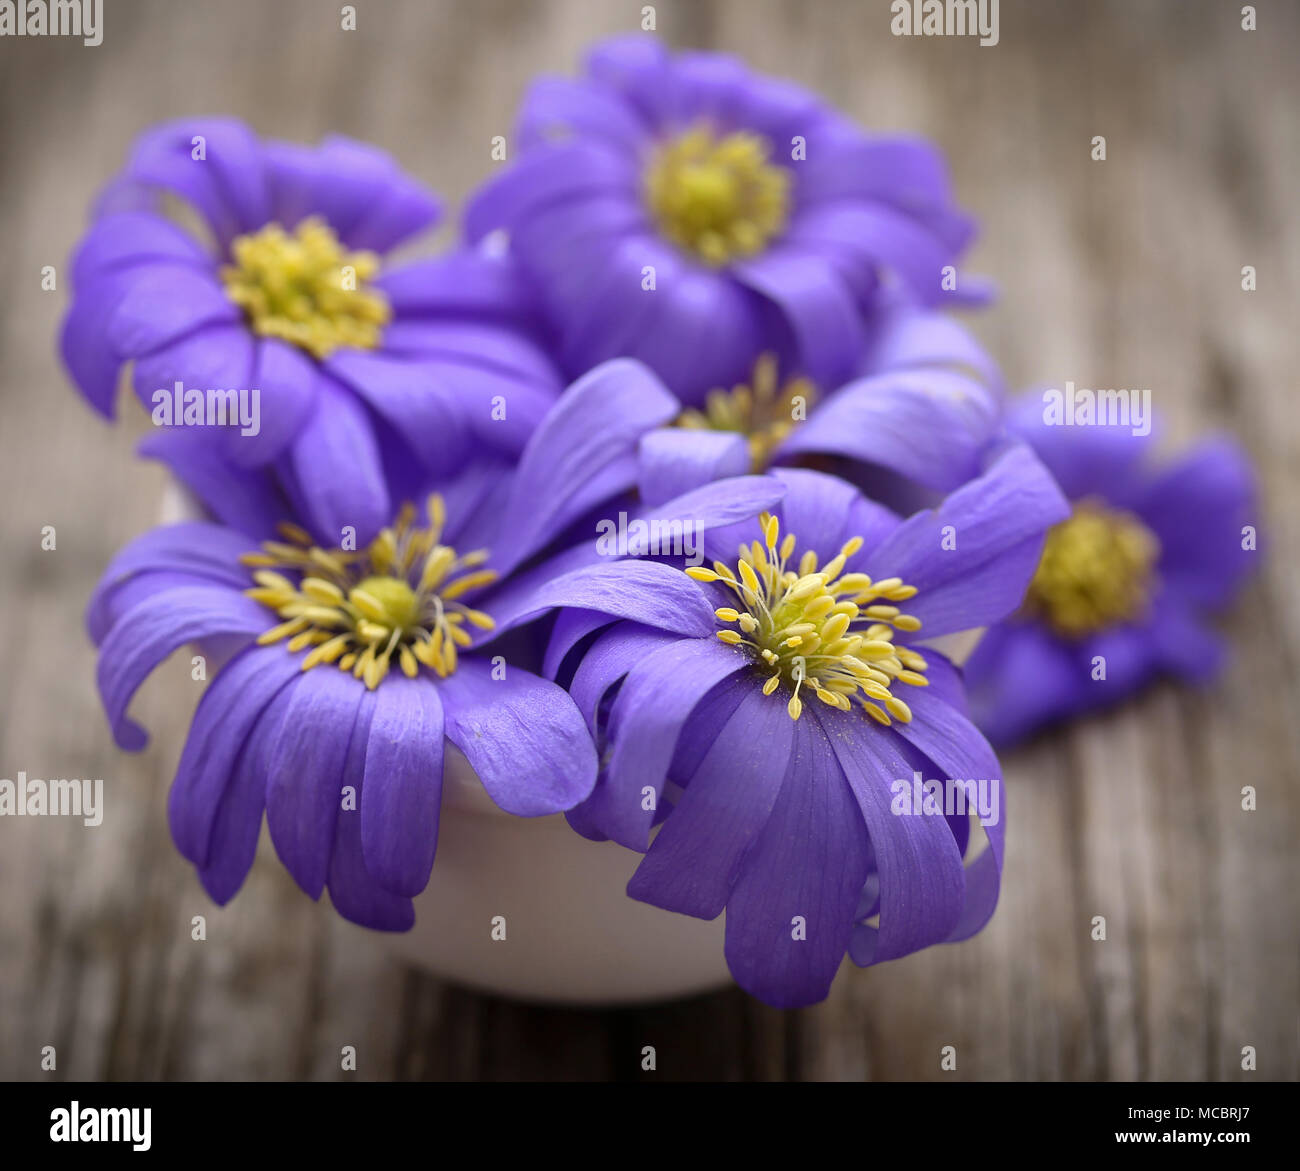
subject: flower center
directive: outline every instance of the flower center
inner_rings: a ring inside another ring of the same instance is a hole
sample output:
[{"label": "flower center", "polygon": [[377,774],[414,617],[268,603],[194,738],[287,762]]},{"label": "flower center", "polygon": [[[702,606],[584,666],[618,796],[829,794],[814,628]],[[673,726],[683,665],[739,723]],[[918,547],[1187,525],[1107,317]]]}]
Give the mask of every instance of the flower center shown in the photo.
[{"label": "flower center", "polygon": [[220,275],[229,298],[244,309],[256,334],[284,338],[322,359],[340,347],[373,348],[379,344],[382,328],[390,319],[390,308],[382,293],[364,286],[379,270],[379,258],[370,251],[347,252],[330,227],[316,216],[300,222],[291,236],[275,222],[254,233],[237,237],[230,246],[234,264],[223,266]]},{"label": "flower center", "polygon": [[709,391],[703,410],[687,409],[675,420],[675,425],[689,429],[737,432],[747,437],[752,471],[758,474],[767,468],[776,449],[797,423],[805,420],[807,409],[817,396],[816,386],[806,377],[795,377],[779,385],[775,355],[768,353],[756,360],[751,385],[739,384],[730,391],[720,388]]},{"label": "flower center", "polygon": [[1077,503],[1070,517],[1048,531],[1041,560],[1027,592],[1024,613],[1044,620],[1058,633],[1069,638],[1081,638],[1105,628],[1138,617],[1145,610],[1154,580],[1154,566],[1159,554],[1159,540],[1135,515],[1110,508],[1093,499]]},{"label": "flower center", "polygon": [[714,266],[722,266],[734,258],[756,255],[785,228],[789,210],[791,177],[787,169],[771,163],[768,141],[752,132],[739,131],[718,138],[703,124],[662,145],[651,160],[644,177],[646,200],[662,235]]},{"label": "flower center", "polygon": [[365,550],[354,552],[327,550],[313,545],[308,533],[288,523],[278,529],[287,540],[264,542],[261,552],[246,554],[240,560],[251,569],[256,586],[245,593],[285,620],[257,637],[261,646],[287,639],[290,653],[312,648],[302,661],[303,671],[322,663],[333,663],[374,689],[387,674],[394,654],[403,672],[414,679],[421,663],[445,679],[457,669],[457,649],[471,644],[468,626],[492,630],[492,617],[459,601],[464,594],[497,580],[495,571],[480,568],[489,556],[484,549],[462,555],[439,541],[446,520],[443,500],[437,493],[428,499],[428,526],[415,527],[415,509],[407,503],[392,526],[383,530]]},{"label": "flower center", "polygon": [[824,704],[848,711],[854,699],[878,723],[911,722],[911,709],[890,690],[896,682],[926,687],[926,661],[918,652],[893,642],[895,631],[913,632],[920,628],[920,619],[903,613],[893,603],[913,597],[918,590],[895,577],[874,582],[866,573],[841,574],[848,558],[862,547],[862,537],[854,537],[819,570],[816,552],[803,552],[797,571],[786,568],[797,542],[791,533],[778,546],[779,521],[766,513],[759,518],[764,540],[741,546],[736,571],[717,561],[712,570],[697,566],[684,571],[696,581],[721,584],[737,596],[740,607],[720,606],[714,614],[730,627],[716,632],[721,642],[751,648],[760,671],[768,676],[762,690],[769,696],[783,683],[793,691],[786,705],[789,716],[797,721],[803,709],[800,690],[807,685]]}]

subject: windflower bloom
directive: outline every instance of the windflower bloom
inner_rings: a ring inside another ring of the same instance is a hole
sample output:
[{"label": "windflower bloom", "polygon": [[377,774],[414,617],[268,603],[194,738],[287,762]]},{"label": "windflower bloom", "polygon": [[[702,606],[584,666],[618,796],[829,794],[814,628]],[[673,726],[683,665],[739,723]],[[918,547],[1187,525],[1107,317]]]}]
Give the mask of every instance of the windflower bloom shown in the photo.
[{"label": "windflower bloom", "polygon": [[[259,417],[253,435],[233,426],[176,426],[174,419],[145,445],[184,478],[196,459],[215,475],[224,462],[233,480],[253,469],[269,470],[314,535],[333,543],[346,523],[369,541],[393,515],[392,465],[416,462],[426,476],[449,474],[470,455],[485,449],[515,458],[561,387],[550,361],[531,337],[532,311],[508,262],[471,253],[390,266],[383,255],[436,221],[440,205],[385,154],[360,142],[332,136],[314,148],[259,138],[233,119],[188,119],[155,127],[139,138],[123,171],[105,191],[71,265],[75,295],[61,333],[63,361],[89,403],[111,418],[122,366],[132,362],[134,390],[149,410],[159,389],[257,391]],[[169,200],[184,202],[206,238],[197,238],[168,216]],[[207,475],[190,484],[210,506],[221,498]]]},{"label": "windflower bloom", "polygon": [[639,487],[643,499],[657,502],[718,478],[813,460],[865,488],[873,499],[908,499],[902,488],[947,493],[980,473],[982,458],[1001,431],[1003,380],[995,363],[961,325],[945,314],[900,306],[879,312],[870,324],[867,343],[853,378],[828,392],[803,375],[783,376],[774,353],[765,353],[755,364],[753,375],[739,386],[710,390],[701,408],[684,408],[671,426],[649,433],[641,443]]},{"label": "windflower bloom", "polygon": [[[599,502],[592,489],[623,463],[640,433],[660,422],[675,405],[665,392],[658,404],[638,385],[649,373],[632,363],[615,362],[598,369],[565,393],[528,443],[512,476],[471,468],[430,496],[423,514],[404,506],[370,543],[352,549],[320,546],[294,522],[281,523],[279,540],[260,543],[229,527],[200,521],[157,529],[128,546],[109,567],[88,608],[87,627],[99,650],[98,684],[116,740],[126,750],[142,749],[146,734],[126,715],[132,696],[149,673],[177,648],[193,641],[223,662],[198,705],[169,798],[173,838],[215,901],[232,898],[252,863],[264,811],[276,852],[303,890],[316,899],[327,885],[337,911],[366,926],[402,931],[413,923],[412,897],[425,887],[435,857],[445,739],[465,755],[493,800],[507,812],[530,817],[566,809],[590,793],[598,766],[589,733],[575,704],[562,688],[513,661],[503,636],[561,606],[669,629],[692,628],[707,616],[694,585],[665,564],[612,560],[568,570],[544,554],[575,517]],[[681,506],[703,530],[752,514],[780,495],[765,478],[749,477],[697,493]]]},{"label": "windflower bloom", "polygon": [[[997,899],[1005,829],[999,762],[966,714],[961,674],[926,640],[994,622],[1018,605],[1049,526],[1064,517],[1067,505],[1030,451],[1021,444],[1000,453],[985,474],[947,497],[937,509],[902,519],[837,478],[804,469],[776,469],[787,493],[771,514],[709,535],[710,565],[686,569],[710,614],[675,632],[647,622],[609,624],[582,652],[569,689],[596,736],[603,767],[593,795],[567,815],[578,832],[645,852],[627,893],[666,909],[712,920],[726,908],[726,958],[736,980],[754,995],[779,1008],[810,1004],[824,997],[846,951],[861,966],[975,934],[992,914]],[[1000,815],[986,827],[989,848],[966,866],[970,819],[922,807],[907,815],[896,806],[895,781],[910,785],[917,770],[927,779],[971,781],[983,786]],[[557,623],[555,639],[574,633]]]},{"label": "windflower bloom", "polygon": [[927,306],[941,298],[944,267],[954,263],[973,234],[972,222],[954,206],[944,163],[932,146],[919,141],[867,135],[808,91],[790,83],[753,74],[732,57],[703,52],[669,53],[655,37],[641,35],[607,41],[589,53],[583,78],[539,80],[525,98],[515,137],[516,160],[478,192],[466,211],[466,231],[472,241],[504,229],[511,253],[535,284],[557,334],[561,363],[571,373],[620,354],[641,359],[688,405],[700,406],[707,390],[745,381],[756,356],[776,340],[781,367],[805,373],[821,386],[836,387],[850,375],[863,342],[863,313],[883,297],[901,295]]},{"label": "windflower bloom", "polygon": [[1071,515],[1051,531],[1021,610],[987,632],[966,668],[976,722],[995,743],[1010,744],[1055,721],[1115,704],[1163,673],[1198,684],[1212,680],[1224,664],[1225,647],[1206,622],[1208,614],[1225,606],[1257,563],[1257,487],[1248,459],[1237,444],[1224,436],[1207,439],[1169,463],[1153,459],[1152,439],[1122,425],[1049,425],[1037,396],[1027,396],[1016,407],[1008,426],[1033,446],[1072,503]]}]

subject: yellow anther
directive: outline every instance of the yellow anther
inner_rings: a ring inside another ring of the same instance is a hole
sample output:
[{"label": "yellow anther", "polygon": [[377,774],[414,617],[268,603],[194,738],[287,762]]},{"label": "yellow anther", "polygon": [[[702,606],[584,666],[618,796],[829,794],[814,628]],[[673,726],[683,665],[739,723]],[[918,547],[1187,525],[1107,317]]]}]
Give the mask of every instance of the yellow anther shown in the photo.
[{"label": "yellow anther", "polygon": [[[746,438],[752,472],[765,471],[781,443],[799,423],[806,419],[808,410],[817,397],[816,386],[804,376],[793,377],[783,385],[778,385],[775,356],[767,352],[755,362],[751,386],[742,384],[729,389],[717,388],[708,391],[703,407],[686,409],[677,419],[674,425],[688,429],[738,433]],[[780,558],[787,559],[795,546],[788,534],[781,544]],[[776,534],[767,546],[776,551]],[[766,540],[767,518],[761,520]]]},{"label": "yellow anther", "polygon": [[[219,273],[229,298],[244,310],[255,333],[286,339],[322,359],[341,347],[375,348],[391,315],[387,300],[379,291],[366,285],[378,274],[379,261],[373,252],[347,252],[328,225],[315,216],[302,221],[290,236],[279,224],[271,224],[255,233],[238,237],[230,244],[233,263],[222,267]],[[285,526],[281,531],[300,544],[310,544],[310,537],[296,526]]]},{"label": "yellow anther", "polygon": [[1065,638],[1081,639],[1107,628],[1137,620],[1145,613],[1155,581],[1155,566],[1161,550],[1157,538],[1136,516],[1093,499],[1076,503],[1072,515],[1049,531],[1037,570],[1027,592],[1024,610],[1030,616],[1040,618]]},{"label": "yellow anther", "polygon": [[746,130],[717,137],[707,125],[700,125],[663,144],[651,160],[644,177],[646,202],[661,233],[711,266],[721,266],[739,257],[755,255],[785,229],[790,207],[791,173],[772,161],[768,141]]},{"label": "yellow anther", "polygon": [[[799,690],[806,684],[824,705],[851,712],[854,696],[872,718],[883,724],[911,721],[911,709],[890,690],[897,685],[926,686],[924,658],[895,642],[895,631],[920,629],[919,619],[899,612],[898,607],[878,602],[883,588],[861,573],[836,579],[847,558],[860,550],[862,542],[854,537],[818,572],[816,556],[810,552],[801,556],[798,574],[786,568],[796,549],[793,533],[782,538],[775,517],[760,517],[763,542],[742,544],[735,574],[718,562],[713,571],[686,570],[694,580],[725,586],[739,603],[715,608],[716,618],[741,628],[717,630],[717,638],[728,645],[747,648],[757,663],[765,664],[763,693],[770,696],[784,683],[790,690],[786,703],[791,718],[798,719],[804,709]],[[893,595],[907,587],[896,577],[883,582]]]},{"label": "yellow anther", "polygon": [[[395,661],[407,677],[416,677],[421,664],[444,677],[455,671],[459,647],[468,648],[474,642],[468,628],[489,631],[495,624],[490,614],[457,601],[458,596],[496,581],[496,572],[480,568],[488,559],[483,549],[462,557],[437,541],[446,517],[440,495],[428,500],[429,528],[415,528],[415,509],[404,505],[394,523],[361,552],[332,551],[309,545],[266,542],[260,552],[240,559],[254,568],[255,586],[245,593],[286,620],[258,636],[263,646],[289,637],[288,648],[293,653],[312,647],[302,660],[303,670],[331,662],[374,689],[386,677]],[[298,539],[291,526],[282,526],[281,532]],[[287,573],[299,575],[297,583]]]}]

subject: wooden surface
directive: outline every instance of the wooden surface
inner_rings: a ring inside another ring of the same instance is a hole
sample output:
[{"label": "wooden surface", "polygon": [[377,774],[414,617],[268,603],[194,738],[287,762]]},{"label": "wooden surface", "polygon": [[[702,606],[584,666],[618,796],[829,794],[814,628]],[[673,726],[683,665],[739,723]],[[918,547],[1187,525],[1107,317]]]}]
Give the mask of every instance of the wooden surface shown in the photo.
[{"label": "wooden surface", "polygon": [[[198,689],[180,657],[161,670],[136,703],[155,740],[138,758],[114,749],[93,690],[93,655],[80,625],[85,598],[112,551],[155,519],[162,474],[127,457],[141,420],[110,430],[73,395],[54,356],[67,259],[91,196],[144,125],[179,113],[235,113],[268,134],[312,140],[332,130],[374,140],[454,201],[488,170],[490,137],[507,132],[520,89],[536,70],[571,71],[585,43],[639,22],[641,4],[571,0],[359,4],[359,32],[342,33],[335,2],[108,2],[104,44],[0,40],[0,214],[5,272],[0,373],[0,776],[103,776],[109,796],[105,824],[91,830],[70,819],[0,819],[0,1078],[643,1078],[812,1079],[1297,1078],[1297,1054],[1300,596],[1293,573],[1300,547],[1300,443],[1296,342],[1300,168],[1299,7],[1263,0],[1255,34],[1239,30],[1239,4],[1193,0],[1057,3],[1002,0],[1000,44],[891,38],[886,0],[743,0],[657,4],[659,31],[672,44],[728,48],[760,67],[812,84],[868,125],[930,134],[948,151],[962,199],[985,223],[972,266],[1001,282],[1002,301],[975,324],[1016,385],[1149,386],[1176,442],[1217,424],[1234,429],[1256,457],[1267,493],[1265,570],[1225,622],[1235,657],[1217,689],[1196,695],[1163,685],[1118,713],[1081,724],[1005,758],[1011,820],[1004,894],[993,924],[977,939],[864,972],[845,965],[827,1003],[799,1013],[772,1012],[735,989],[678,1004],[617,1012],[545,1011],[478,996],[405,969],[294,888],[265,841],[252,877],[228,909],[214,910],[167,837],[164,798]],[[358,1073],[339,1072],[344,1044],[359,1048]],[[58,265],[59,291],[40,291],[40,268]],[[957,1046],[958,1071],[940,1074],[942,1045]],[[658,1073],[640,1072],[640,1049],[657,1046]],[[1258,292],[1240,290],[1242,265],[1258,266]],[[1257,787],[1259,812],[1240,811],[1243,784]],[[193,914],[208,915],[208,940],[190,940]],[[1108,941],[1090,940],[1092,916],[1107,917]],[[1090,161],[1095,134],[1107,136],[1108,161]],[[1256,1047],[1258,1072],[1240,1070],[1244,1045]],[[57,1046],[57,1071],[40,1069],[44,1045]],[[56,526],[57,549],[41,550],[43,525]]]}]

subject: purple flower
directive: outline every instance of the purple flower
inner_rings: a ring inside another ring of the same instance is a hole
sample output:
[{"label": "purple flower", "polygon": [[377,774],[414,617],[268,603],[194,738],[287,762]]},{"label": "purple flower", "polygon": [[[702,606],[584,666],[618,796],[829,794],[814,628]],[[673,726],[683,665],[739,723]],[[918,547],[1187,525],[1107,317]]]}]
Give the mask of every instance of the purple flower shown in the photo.
[{"label": "purple flower", "polygon": [[[601,485],[619,487],[637,438],[673,410],[671,396],[646,393],[649,372],[626,360],[600,367],[563,394],[525,448],[512,476],[489,464],[466,468],[430,497],[424,516],[406,505],[368,546],[321,548],[295,523],[281,523],[279,540],[260,544],[230,527],[204,522],[155,529],[125,548],[109,567],[88,607],[87,627],[99,649],[98,684],[116,741],[128,751],[143,748],[146,734],[126,715],[132,696],[149,673],[179,646],[196,642],[221,664],[199,703],[171,792],[168,812],[175,841],[218,903],[233,897],[252,863],[264,811],[277,853],[302,888],[315,899],[326,886],[343,916],[369,926],[403,931],[414,921],[411,898],[426,886],[436,849],[445,739],[465,755],[496,804],[510,813],[531,817],[569,808],[589,794],[597,773],[595,750],[578,708],[562,688],[513,661],[509,635],[559,606],[616,616],[670,630],[692,629],[708,614],[693,584],[665,564],[617,560],[565,570],[547,550],[575,517],[598,503]],[[690,513],[700,525],[725,524],[767,506],[779,495],[765,478],[749,477],[697,493]]]},{"label": "purple flower", "polygon": [[1151,434],[1136,434],[1130,425],[1053,425],[1047,422],[1042,399],[1027,395],[1014,409],[1008,426],[1033,446],[1072,502],[1072,515],[1052,530],[1021,610],[987,633],[966,668],[976,722],[997,744],[1010,744],[1054,721],[1115,704],[1165,672],[1199,685],[1213,679],[1225,660],[1224,646],[1206,623],[1207,614],[1225,606],[1256,564],[1257,488],[1249,461],[1239,446],[1226,436],[1206,439],[1172,462],[1154,461]]},{"label": "purple flower", "polygon": [[[164,428],[144,448],[172,465],[210,506],[221,501],[215,480],[237,480],[254,468],[274,482],[315,535],[333,543],[346,522],[368,541],[394,513],[393,467],[416,463],[426,475],[447,475],[469,455],[486,449],[515,457],[561,387],[549,361],[530,337],[531,309],[509,262],[467,252],[390,268],[381,256],[437,220],[439,204],[380,150],[348,139],[330,136],[315,148],[257,138],[247,126],[229,119],[191,119],[162,125],[140,136],[124,169],[99,199],[95,220],[76,252],[72,270],[76,293],[62,330],[62,357],[89,403],[111,417],[121,366],[132,362],[135,392]],[[179,382],[185,391],[257,392],[254,426],[220,426],[208,417],[176,418],[169,397]],[[164,214],[166,196],[188,203],[206,239],[196,238]]]},{"label": "purple flower", "polygon": [[683,401],[697,406],[708,389],[745,380],[758,353],[775,347],[783,369],[801,370],[823,386],[836,387],[851,373],[863,340],[862,312],[882,300],[903,296],[926,305],[941,299],[944,267],[953,264],[973,233],[971,222],[954,207],[944,164],[934,148],[920,141],[868,136],[809,92],[789,82],[754,75],[732,57],[697,51],[670,55],[653,36],[632,36],[597,45],[580,80],[549,78],[536,83],[524,102],[514,144],[519,157],[474,197],[467,211],[466,230],[472,241],[504,228],[511,252],[536,285],[557,333],[561,362],[572,373],[619,354],[639,358],[655,370]]},{"label": "purple flower", "polygon": [[648,434],[641,443],[639,489],[644,499],[655,503],[719,478],[809,461],[860,484],[874,500],[916,506],[924,494],[950,491],[980,473],[982,457],[1001,431],[1002,378],[995,364],[963,326],[942,313],[897,306],[874,315],[864,353],[853,379],[827,393],[802,376],[782,379],[774,354],[763,355],[745,385],[709,391],[702,408],[685,410],[671,425]]},{"label": "purple flower", "polygon": [[[627,892],[666,909],[710,919],[726,909],[726,957],[737,982],[765,1002],[786,1008],[823,999],[846,951],[860,966],[898,957],[931,944],[967,938],[985,924],[996,904],[1004,838],[1000,766],[967,714],[960,675],[943,653],[921,641],[994,622],[1018,604],[1048,528],[1067,508],[1051,478],[1024,444],[1001,451],[985,474],[949,496],[938,508],[902,520],[839,479],[799,468],[771,472],[787,491],[772,515],[709,534],[705,544],[713,566],[686,570],[698,585],[706,616],[672,629],[642,619],[608,626],[585,646],[569,687],[603,754],[600,778],[592,796],[568,815],[579,832],[646,852]],[[988,849],[965,867],[970,819],[958,811],[900,804],[916,773],[928,780],[972,782],[989,802]],[[582,631],[563,621],[556,626],[553,665]]]}]

